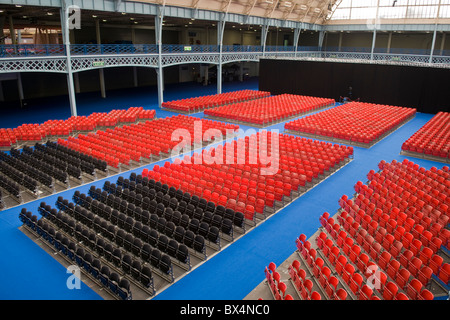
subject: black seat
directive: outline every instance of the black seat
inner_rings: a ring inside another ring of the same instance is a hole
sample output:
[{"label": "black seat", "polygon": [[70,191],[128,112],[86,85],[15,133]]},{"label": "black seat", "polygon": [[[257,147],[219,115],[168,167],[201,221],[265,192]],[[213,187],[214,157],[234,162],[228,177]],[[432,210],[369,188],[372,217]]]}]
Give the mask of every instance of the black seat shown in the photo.
[{"label": "black seat", "polygon": [[198,219],[193,218],[193,219],[190,220],[188,228],[192,231],[192,232],[197,233],[199,228],[200,223]]},{"label": "black seat", "polygon": [[196,235],[194,241],[193,245],[193,249],[197,251],[198,252],[204,252],[205,248],[205,241],[204,237],[200,235]]},{"label": "black seat", "polygon": [[148,242],[152,247],[156,247],[158,239],[158,232],[154,229],[153,228],[150,232],[148,240]]},{"label": "black seat", "polygon": [[218,243],[219,238],[219,234],[220,232],[218,228],[214,226],[211,226],[208,231],[208,233],[206,237],[208,238],[208,240],[214,243]]},{"label": "black seat", "polygon": [[158,220],[157,226],[157,230],[160,232],[164,232],[165,228],[167,222],[165,218],[161,217]]},{"label": "black seat", "polygon": [[169,274],[172,269],[172,265],[171,260],[169,256],[165,254],[164,253],[161,257],[159,265],[159,268],[163,273],[168,274]]},{"label": "black seat", "polygon": [[173,216],[173,209],[169,207],[165,209],[164,216],[163,216],[167,221],[171,221]]},{"label": "black seat", "polygon": [[144,243],[141,250],[141,259],[145,262],[149,262],[152,250],[153,249],[151,245],[147,243]]},{"label": "black seat", "polygon": [[122,278],[119,283],[117,291],[117,293],[122,300],[131,300],[132,298],[131,290],[130,288],[130,284],[128,280],[124,278]]},{"label": "black seat", "polygon": [[130,254],[124,254],[122,260],[121,266],[123,271],[127,274],[131,274],[131,270],[132,260],[133,260]]},{"label": "black seat", "polygon": [[149,211],[147,210],[142,210],[141,217],[141,221],[143,224],[147,224],[149,223],[150,215]]},{"label": "black seat", "polygon": [[166,252],[169,240],[168,239],[164,234],[161,234],[158,239],[157,246],[160,251],[165,252]]},{"label": "black seat", "polygon": [[187,247],[192,248],[193,248],[194,238],[195,240],[195,235],[191,230],[187,230],[185,233],[183,240],[183,242]]},{"label": "black seat", "polygon": [[170,221],[166,224],[164,232],[167,236],[171,238],[173,237],[173,233],[175,232],[175,227],[176,227],[174,223],[171,221]]},{"label": "black seat", "polygon": [[122,266],[121,265],[122,257],[122,253],[120,249],[119,248],[115,248],[112,253],[112,262],[118,267]]},{"label": "black seat", "polygon": [[142,241],[147,242],[148,242],[148,239],[151,229],[148,225],[143,225],[140,232],[140,236],[139,236]]},{"label": "black seat", "polygon": [[128,233],[127,233],[124,239],[124,249],[127,251],[131,252],[132,250],[132,246],[134,242],[134,238],[135,238],[132,234]]},{"label": "black seat", "polygon": [[183,263],[187,263],[188,261],[189,251],[186,245],[182,244],[179,244],[178,249],[176,254],[176,258],[181,262]]},{"label": "black seat", "polygon": [[91,273],[91,267],[93,260],[93,256],[88,252],[86,252],[83,258],[83,268],[89,273]]},{"label": "black seat", "polygon": [[198,219],[209,224],[211,223],[214,213],[213,215],[212,211],[205,211],[201,217],[199,218],[197,218],[195,214],[194,213],[194,217]]},{"label": "black seat", "polygon": [[151,270],[148,266],[143,266],[141,272],[141,276],[140,281],[143,286],[148,288],[149,287],[151,286],[153,282],[153,278]]},{"label": "black seat", "polygon": [[131,275],[135,280],[140,281],[141,278],[141,274],[142,266],[139,260],[133,260],[131,266]]},{"label": "black seat", "polygon": [[233,223],[237,226],[243,228],[244,226],[244,214],[241,212],[237,211],[234,216]]},{"label": "black seat", "polygon": [[181,222],[181,218],[182,214],[180,211],[176,210],[173,213],[172,218],[172,222],[176,225],[174,226],[178,226]]},{"label": "black seat", "polygon": [[98,258],[94,258],[91,264],[90,272],[92,276],[96,279],[99,279],[100,272],[101,268],[102,267],[101,262]]},{"label": "black seat", "polygon": [[115,242],[118,246],[123,247],[124,245],[124,238],[125,240],[126,232],[122,229],[118,229],[116,233]]},{"label": "black seat", "polygon": [[100,270],[99,275],[99,279],[104,286],[107,287],[109,284],[109,279],[111,272],[108,266],[104,265],[103,265]]},{"label": "black seat", "polygon": [[137,256],[140,256],[140,253],[142,249],[143,243],[140,238],[138,238],[136,237],[133,242],[132,249],[132,253]]},{"label": "black seat", "polygon": [[113,272],[110,273],[108,284],[109,288],[112,292],[117,294],[118,290],[118,287],[120,282],[120,278],[119,274],[113,271]]},{"label": "black seat", "polygon": [[159,266],[160,261],[161,257],[161,253],[158,249],[154,248],[152,251],[150,258],[150,262],[153,267],[158,268]]},{"label": "black seat", "polygon": [[178,246],[179,246],[177,241],[173,239],[172,239],[170,240],[169,240],[166,251],[167,253],[168,254],[173,257],[176,257],[176,254],[178,250]]},{"label": "black seat", "polygon": [[133,235],[137,237],[141,237],[141,231],[143,227],[142,223],[138,221],[135,221],[134,225],[133,226],[132,231]]},{"label": "black seat", "polygon": [[223,219],[222,216],[218,215],[219,214],[214,214],[212,218],[211,225],[217,227],[219,229],[221,228]]},{"label": "black seat", "polygon": [[174,239],[179,242],[183,242],[183,240],[185,233],[185,228],[181,226],[177,226],[175,229],[173,236]]},{"label": "black seat", "polygon": [[209,228],[210,228],[208,223],[204,222],[201,222],[199,225],[198,230],[198,234],[199,234],[206,238],[208,234]]},{"label": "black seat", "polygon": [[224,218],[222,221],[221,231],[225,234],[226,234],[231,236],[233,231],[233,224],[231,220],[227,218]]}]

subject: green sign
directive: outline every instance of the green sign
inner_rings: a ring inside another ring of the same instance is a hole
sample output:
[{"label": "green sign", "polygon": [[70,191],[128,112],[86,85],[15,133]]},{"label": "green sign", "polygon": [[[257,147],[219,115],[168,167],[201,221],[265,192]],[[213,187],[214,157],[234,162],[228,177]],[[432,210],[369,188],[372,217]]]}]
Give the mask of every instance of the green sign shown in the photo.
[{"label": "green sign", "polygon": [[97,67],[104,66],[105,64],[105,62],[103,61],[95,61],[91,64],[95,67]]},{"label": "green sign", "polygon": [[192,47],[190,46],[184,46],[184,51],[192,51]]}]

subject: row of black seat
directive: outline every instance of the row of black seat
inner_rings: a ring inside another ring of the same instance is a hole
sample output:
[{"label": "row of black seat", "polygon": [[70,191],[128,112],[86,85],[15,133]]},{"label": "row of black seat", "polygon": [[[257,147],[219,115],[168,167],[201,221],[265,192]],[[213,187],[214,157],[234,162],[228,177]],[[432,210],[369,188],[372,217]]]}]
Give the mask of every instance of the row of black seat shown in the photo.
[{"label": "row of black seat", "polygon": [[[244,228],[244,216],[241,212],[237,212],[221,205],[216,205],[212,202],[196,196],[191,197],[189,193],[178,190],[172,187],[167,189],[163,187],[158,191],[157,182],[153,188],[145,185],[146,179],[152,185],[151,181],[144,177],[143,183],[134,184],[134,182],[127,179],[121,181],[120,176],[116,184],[112,184],[106,181],[104,185],[104,190],[121,198],[132,203],[133,205],[158,214],[158,216],[172,215],[172,212],[179,211],[182,215],[187,214],[191,220],[194,218],[202,222],[205,222],[218,228],[223,233],[232,237],[233,229],[233,225]],[[99,189],[95,190],[90,189],[90,192],[96,192],[97,196],[106,197]],[[127,185],[127,180],[130,181]]]},{"label": "row of black seat", "polygon": [[49,188],[53,188],[53,180],[51,176],[43,172],[34,166],[20,160],[10,155],[9,155],[2,151],[0,154],[0,161],[6,163],[15,169],[23,174]]},{"label": "row of black seat", "polygon": [[[36,143],[33,149],[39,151],[45,154],[54,157],[54,158],[64,162],[70,167],[76,168],[82,172],[91,175],[95,175],[95,169],[96,169],[95,165],[91,162],[86,161],[78,155],[78,157],[65,152],[59,148],[51,142],[47,142],[46,144]],[[29,151],[24,149],[24,152]]]},{"label": "row of black seat", "polygon": [[[81,179],[82,172],[80,168],[69,163],[67,160],[58,158],[52,154],[47,153],[47,150],[43,149],[39,147],[32,148],[28,146],[24,146],[22,150],[22,155],[26,154],[36,159],[41,162],[47,163],[57,169],[67,173],[67,175],[71,176],[77,179]],[[15,149],[16,157],[20,159],[20,151],[16,150]],[[13,150],[11,150],[11,154],[13,154]]]},{"label": "row of black seat", "polygon": [[0,161],[0,174],[2,174],[9,178],[15,182],[29,190],[34,193],[37,193],[38,186],[38,182],[29,176],[20,171],[6,163],[7,162]]},{"label": "row of black seat", "polygon": [[[80,269],[82,268],[95,279],[97,283],[101,284],[113,294],[124,300],[132,300],[132,295],[130,283],[125,276],[122,276],[118,273],[110,269],[107,263],[102,262],[102,260],[94,256],[80,245],[72,241],[61,232],[57,230],[50,224],[46,222],[44,216],[40,219],[24,208],[19,212],[19,218],[25,226],[26,226],[69,260],[76,263]],[[152,284],[151,271],[147,268],[138,269],[139,265],[133,263],[133,275],[131,272],[131,265],[129,273],[135,277],[139,277],[142,283],[148,285]]]},{"label": "row of black seat", "polygon": [[75,165],[79,162],[75,159],[80,159],[80,167],[85,173],[93,172],[92,167],[102,172],[106,172],[108,166],[106,161],[102,160],[69,148],[55,142],[49,141],[44,145],[55,150],[58,152],[58,157],[63,159],[67,159],[71,164]]},{"label": "row of black seat", "polygon": [[41,160],[30,155],[25,153],[21,153],[21,152],[17,150],[11,149],[11,155],[17,159],[40,171],[45,174],[46,174],[55,179],[64,183],[68,183],[68,173],[65,171],[59,169],[53,165],[45,161],[41,161]]},{"label": "row of black seat", "polygon": [[[189,256],[187,247],[191,248],[198,252],[205,253],[205,241],[203,236],[194,234],[190,229],[186,231],[184,227],[175,225],[173,221],[167,221],[163,218],[158,217],[155,213],[151,214],[145,210],[140,210],[143,214],[138,217],[147,217],[147,219],[134,219],[138,216],[137,214],[127,215],[128,212],[125,207],[125,213],[110,207],[94,198],[78,192],[75,192],[73,199],[77,206],[73,207],[74,215],[79,216],[86,224],[97,225],[103,220],[107,221],[121,229],[123,231],[140,239],[145,243],[148,243],[154,247],[158,247],[163,252],[176,259],[183,264],[189,264]],[[62,201],[63,206],[71,205],[66,200]],[[170,246],[166,245],[170,242]]]},{"label": "row of black seat", "polygon": [[0,175],[0,187],[7,191],[10,194],[17,198],[20,198],[20,185],[7,177],[1,174]]},{"label": "row of black seat", "polygon": [[[205,255],[206,253],[205,241],[206,239],[220,246],[219,228],[205,222],[201,223],[196,219],[191,219],[186,213],[182,214],[178,210],[174,210],[170,207],[166,207],[163,203],[157,203],[155,199],[151,200],[150,203],[154,202],[154,206],[150,206],[147,210],[133,204],[122,198],[118,195],[108,194],[105,200],[105,195],[100,189],[93,186],[89,191],[89,195],[92,195],[93,201],[87,199],[82,201],[91,203],[94,208],[100,207],[97,211],[99,215],[105,214],[104,207],[111,203],[116,211],[111,213],[111,219],[120,224],[124,224],[124,229],[132,229],[135,222],[143,223],[153,229],[165,234],[169,237],[188,246],[196,251]],[[120,211],[119,216],[115,216],[117,211]],[[146,218],[149,212],[149,219]]]},{"label": "row of black seat", "polygon": [[[135,173],[131,173],[129,179],[119,176],[115,185],[105,181],[104,190],[109,190],[109,192],[114,193],[114,189],[117,189],[119,193],[122,189],[129,189],[129,197],[132,197],[133,193],[140,194],[144,197],[155,198],[158,202],[162,202],[167,206],[176,207],[178,202],[178,209],[182,211],[192,209],[192,205],[195,210],[200,209],[204,212],[208,212],[219,215],[232,221],[234,225],[245,230],[244,221],[244,215],[242,212],[236,211],[230,208],[226,208],[221,205],[217,205],[213,202],[189,193],[162,183]],[[127,191],[122,191],[125,195],[127,195]],[[161,198],[161,192],[163,193]]]},{"label": "row of black seat", "polygon": [[[88,247],[97,252],[108,257],[112,256],[118,267],[123,266],[120,260],[128,255],[132,255],[144,263],[150,263],[156,270],[160,270],[165,279],[173,282],[173,274],[172,265],[170,257],[161,252],[156,246],[151,246],[139,237],[120,228],[106,220],[96,216],[84,208],[77,205],[74,207],[65,205],[63,200],[59,197],[57,202],[57,206],[61,210],[54,217],[52,213],[48,216],[55,219],[55,223],[65,229],[70,230],[77,240],[86,243]],[[40,214],[46,214],[46,211]],[[75,221],[75,230],[73,228]]]}]

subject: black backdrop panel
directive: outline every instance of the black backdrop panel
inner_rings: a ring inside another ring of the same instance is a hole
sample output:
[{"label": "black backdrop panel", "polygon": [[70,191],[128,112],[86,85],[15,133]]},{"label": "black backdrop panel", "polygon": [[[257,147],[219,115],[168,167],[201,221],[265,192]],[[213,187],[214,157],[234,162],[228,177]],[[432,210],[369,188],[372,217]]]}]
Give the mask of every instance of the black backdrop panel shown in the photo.
[{"label": "black backdrop panel", "polygon": [[269,91],[273,94],[289,93],[331,98],[338,100],[342,97],[348,96],[349,86],[353,88],[353,99],[359,98],[361,101],[416,108],[420,112],[435,114],[440,111],[450,112],[450,69],[388,65],[307,61],[267,59],[260,59],[259,89]]}]

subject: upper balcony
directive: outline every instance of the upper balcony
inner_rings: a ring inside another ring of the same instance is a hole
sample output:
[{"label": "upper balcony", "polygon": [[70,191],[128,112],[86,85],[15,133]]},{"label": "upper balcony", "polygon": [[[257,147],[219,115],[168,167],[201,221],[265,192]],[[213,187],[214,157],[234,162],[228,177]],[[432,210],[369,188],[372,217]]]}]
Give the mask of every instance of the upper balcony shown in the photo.
[{"label": "upper balcony", "polygon": [[178,45],[162,44],[160,58],[158,44],[76,44],[70,45],[70,53],[68,57],[65,45],[26,45],[0,45],[0,72],[58,72],[63,73],[67,72],[67,62],[70,58],[73,72],[77,72],[100,68],[125,66],[158,67],[160,62],[163,67],[181,64],[194,63],[222,64],[243,61],[258,61],[262,57],[345,62],[397,64],[445,68],[450,68],[450,51],[434,50],[433,54],[428,50],[401,49],[369,48],[327,47],[321,49],[317,47],[223,45],[221,49],[218,45]]}]

